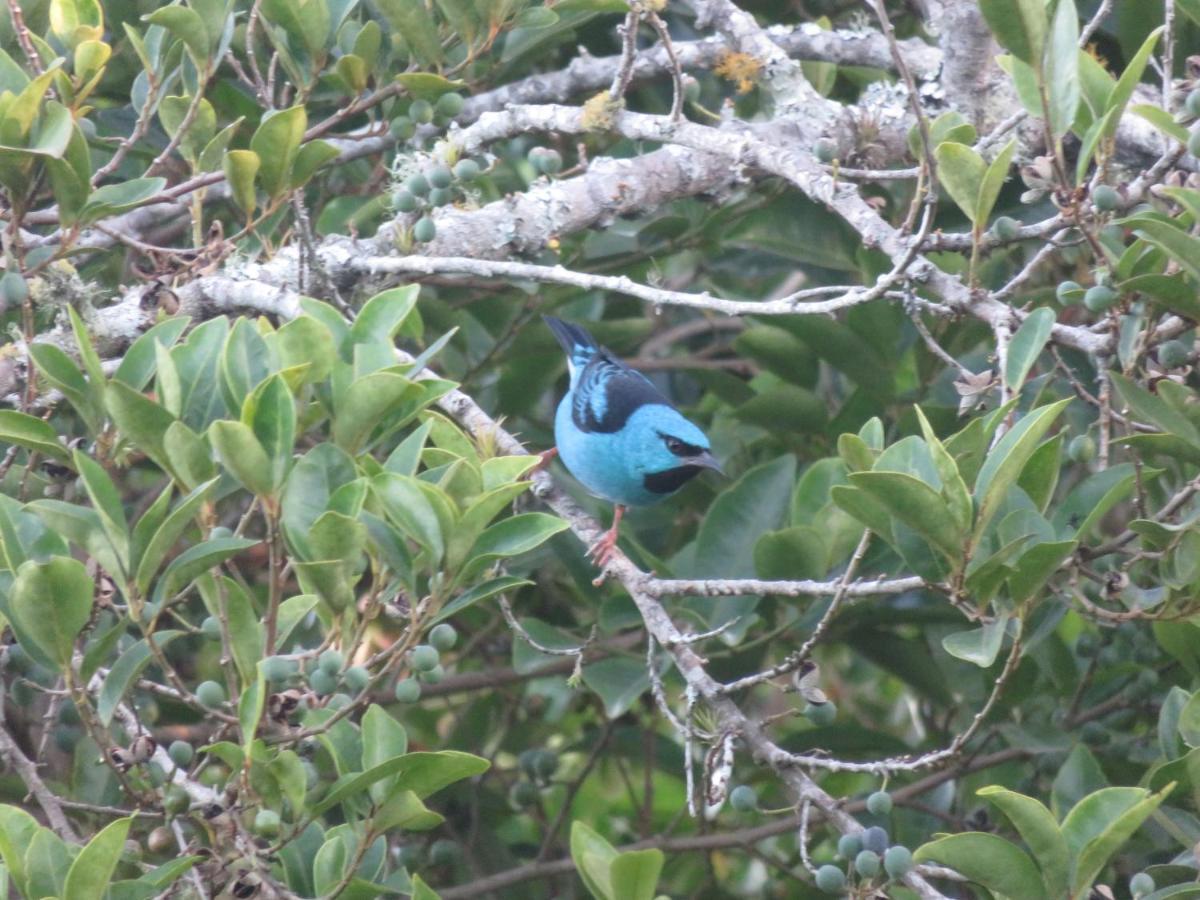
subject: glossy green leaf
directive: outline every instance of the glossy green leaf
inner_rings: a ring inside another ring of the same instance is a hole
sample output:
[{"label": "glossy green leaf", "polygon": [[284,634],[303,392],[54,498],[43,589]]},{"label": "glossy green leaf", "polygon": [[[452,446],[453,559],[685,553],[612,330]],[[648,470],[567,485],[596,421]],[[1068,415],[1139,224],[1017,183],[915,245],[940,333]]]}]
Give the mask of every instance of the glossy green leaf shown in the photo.
[{"label": "glossy green leaf", "polygon": [[31,415],[13,410],[0,410],[0,442],[21,446],[63,463],[70,464],[70,455],[58,438],[52,426],[40,419]]},{"label": "glossy green leaf", "polygon": [[995,835],[978,832],[967,832],[943,837],[923,845],[914,852],[914,861],[936,863],[954,869],[971,881],[981,885],[994,893],[1024,900],[1049,900],[1040,872],[1032,859],[1015,845]]},{"label": "glossy green leaf", "polygon": [[1048,25],[1046,6],[1043,0],[980,0],[979,7],[989,27],[999,43],[1022,61],[1034,67],[1040,67],[1042,60]]},{"label": "glossy green leaf", "polygon": [[572,822],[570,838],[571,856],[580,877],[595,900],[618,900],[613,891],[611,876],[611,868],[618,855],[616,849],[596,831],[581,820],[577,819]]},{"label": "glossy green leaf", "polygon": [[260,155],[252,150],[236,149],[225,152],[222,163],[223,170],[235,202],[247,217],[252,216],[257,204],[255,181],[262,164]]},{"label": "glossy green leaf", "polygon": [[1070,871],[1070,856],[1066,842],[1051,812],[1038,800],[998,786],[990,786],[979,790],[977,794],[1001,810],[1012,823],[1032,853],[1040,868],[1047,895],[1052,898],[1065,895]]},{"label": "glossy green leaf", "polygon": [[1075,0],[1058,0],[1050,26],[1044,52],[1044,66],[1049,122],[1052,134],[1057,138],[1065,134],[1074,124],[1081,97],[1081,89],[1078,47],[1080,34],[1079,21]]},{"label": "glossy green leaf", "polygon": [[11,614],[20,621],[22,628],[43,655],[56,663],[60,669],[69,664],[77,636],[90,620],[95,586],[83,563],[68,557],[54,557],[44,562],[29,560],[19,567],[11,591]]},{"label": "glossy green leaf", "polygon": [[1049,339],[1056,317],[1053,310],[1043,307],[1032,311],[1025,319],[1010,340],[1004,376],[1009,389],[1018,392]]},{"label": "glossy green leaf", "polygon": [[254,494],[264,497],[271,495],[276,487],[273,465],[251,428],[241,422],[222,420],[213,423],[209,430],[209,438],[221,461],[241,484]]},{"label": "glossy green leaf", "polygon": [[89,841],[72,863],[67,873],[63,895],[66,900],[103,900],[110,881],[125,847],[125,842],[133,817],[116,819],[104,827]]},{"label": "glossy green leaf", "polygon": [[156,631],[151,637],[140,640],[120,655],[105,677],[97,698],[96,713],[101,723],[106,726],[110,724],[117,708],[126,694],[145,668],[154,658],[149,643],[152,639],[160,650],[166,647],[170,642],[183,635],[181,630]]},{"label": "glossy green leaf", "polygon": [[998,617],[978,628],[967,631],[950,634],[943,638],[942,644],[947,653],[955,657],[972,663],[983,668],[988,668],[994,663],[1000,651],[1005,633],[1010,619],[1007,615]]},{"label": "glossy green leaf", "polygon": [[610,864],[610,883],[615,897],[626,898],[630,900],[654,900],[657,893],[657,885],[664,863],[664,856],[661,850],[655,849],[621,852]]},{"label": "glossy green leaf", "polygon": [[302,104],[266,116],[250,140],[250,148],[259,158],[258,180],[269,197],[277,198],[289,188],[292,170],[307,124],[306,109]]}]

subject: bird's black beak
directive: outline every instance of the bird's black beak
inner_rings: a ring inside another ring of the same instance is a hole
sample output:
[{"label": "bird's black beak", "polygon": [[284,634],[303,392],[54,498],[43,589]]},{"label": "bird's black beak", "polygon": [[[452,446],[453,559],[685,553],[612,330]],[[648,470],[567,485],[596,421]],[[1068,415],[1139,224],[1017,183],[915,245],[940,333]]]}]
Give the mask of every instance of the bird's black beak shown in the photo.
[{"label": "bird's black beak", "polygon": [[724,471],[719,463],[714,456],[707,450],[700,454],[687,458],[687,464],[712,470],[721,475],[725,475]]}]

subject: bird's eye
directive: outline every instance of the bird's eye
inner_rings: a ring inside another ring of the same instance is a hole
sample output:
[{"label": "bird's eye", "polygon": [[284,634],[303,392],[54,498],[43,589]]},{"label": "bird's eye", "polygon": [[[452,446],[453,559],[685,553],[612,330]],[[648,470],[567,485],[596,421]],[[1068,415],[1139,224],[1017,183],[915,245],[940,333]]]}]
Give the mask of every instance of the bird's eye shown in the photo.
[{"label": "bird's eye", "polygon": [[674,454],[680,454],[684,449],[684,443],[677,438],[668,436],[665,439],[666,446],[669,451]]}]

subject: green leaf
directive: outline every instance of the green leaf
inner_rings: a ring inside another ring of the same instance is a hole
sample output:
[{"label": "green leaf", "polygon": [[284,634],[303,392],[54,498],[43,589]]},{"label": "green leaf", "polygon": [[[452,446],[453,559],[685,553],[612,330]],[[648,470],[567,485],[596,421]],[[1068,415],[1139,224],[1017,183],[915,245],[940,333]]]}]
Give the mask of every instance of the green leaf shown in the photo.
[{"label": "green leaf", "polygon": [[255,179],[261,167],[261,157],[252,150],[237,149],[225,152],[222,164],[223,171],[229,184],[232,196],[238,207],[249,217],[253,214],[257,204],[255,185]]},{"label": "green leaf", "polygon": [[302,104],[287,109],[268,114],[262,121],[250,141],[250,149],[259,157],[258,181],[273,200],[289,189],[292,170],[307,124],[307,112]]},{"label": "green leaf", "polygon": [[52,426],[39,418],[13,410],[0,410],[0,442],[18,445],[58,461],[69,465],[71,458],[65,447],[59,442],[57,434]]},{"label": "green leaf", "polygon": [[[411,790],[395,790],[381,802],[372,817],[372,826],[379,833],[390,832],[394,829],[406,831],[427,831],[440,825],[444,820],[443,816],[428,809],[419,797]],[[372,791],[380,785],[372,785]]]},{"label": "green leaf", "polygon": [[252,679],[246,681],[246,685],[239,699],[238,710],[238,719],[243,739],[243,745],[249,748],[253,741],[264,710],[266,695],[266,681],[261,669],[261,661],[256,676]]},{"label": "green leaf", "polygon": [[197,69],[208,74],[210,70],[208,57],[210,37],[204,21],[194,9],[180,5],[174,5],[159,8],[147,15],[143,16],[143,20],[163,27],[184,44]]},{"label": "green leaf", "polygon": [[74,466],[99,517],[106,535],[121,566],[122,572],[129,569],[129,531],[120,497],[114,484],[102,467],[88,455],[76,450],[73,455]]},{"label": "green leaf", "polygon": [[1071,881],[1073,896],[1085,896],[1095,879],[1105,867],[1112,856],[1128,840],[1174,788],[1173,783],[1154,795],[1141,788],[1105,788],[1090,795],[1079,802],[1064,819],[1062,831],[1068,845],[1075,856],[1074,872]]},{"label": "green leaf", "polygon": [[970,832],[946,836],[925,844],[914,852],[914,861],[939,863],[957,871],[971,881],[981,885],[994,893],[1021,900],[1049,900],[1038,868],[1026,853],[1013,844],[995,835],[978,832]]},{"label": "green leaf", "polygon": [[428,622],[432,625],[448,619],[478,602],[500,593],[509,591],[534,583],[526,579],[509,575],[503,575],[484,582],[464,592],[447,604],[434,616]]},{"label": "green leaf", "polygon": [[951,197],[971,222],[978,226],[981,220],[986,222],[986,216],[980,216],[978,205],[980,189],[983,183],[987,167],[981,155],[972,148],[958,142],[946,141],[938,146],[935,153],[940,181]]},{"label": "green leaf", "polygon": [[279,26],[293,39],[306,50],[310,56],[316,58],[325,48],[329,38],[331,22],[330,5],[326,0],[265,0],[262,4],[262,13],[268,21]]},{"label": "green leaf", "polygon": [[1181,266],[1194,278],[1200,280],[1200,238],[1196,238],[1180,228],[1149,216],[1138,215],[1127,218],[1121,223],[1133,229],[1138,236],[1159,247]]},{"label": "green leaf", "polygon": [[383,14],[395,33],[402,35],[419,63],[425,68],[441,62],[443,57],[442,47],[433,17],[422,0],[374,0],[374,4]]},{"label": "green leaf", "polygon": [[1004,375],[1006,383],[1012,392],[1018,392],[1050,337],[1056,318],[1054,311],[1044,306],[1032,311],[1013,335],[1009,344],[1007,362]]},{"label": "green leaf", "polygon": [[467,555],[468,561],[464,573],[475,573],[495,559],[514,556],[528,552],[538,547],[551,537],[567,528],[569,523],[558,517],[544,513],[532,512],[512,516],[487,528],[475,543]]},{"label": "green leaf", "polygon": [[30,354],[43,377],[55,388],[61,392],[91,427],[95,427],[100,411],[91,406],[88,384],[78,366],[67,354],[56,345],[46,342],[32,342],[29,347]]},{"label": "green leaf", "polygon": [[607,717],[614,720],[625,714],[650,686],[645,661],[624,657],[612,657],[582,666],[582,678],[585,684],[602,699]]},{"label": "green leaf", "polygon": [[610,880],[615,896],[632,900],[654,900],[659,877],[664,863],[664,856],[661,850],[655,849],[621,852],[610,865]]},{"label": "green leaf", "polygon": [[164,435],[175,419],[168,411],[139,392],[120,382],[113,381],[108,384],[105,391],[105,406],[120,431],[165,471],[174,473],[169,456],[165,451],[163,443]]},{"label": "green leaf", "polygon": [[66,877],[64,892],[64,900],[104,900],[108,886],[124,848],[125,842],[133,817],[126,817],[111,822],[95,835],[80,852],[71,865]]},{"label": "green leaf", "polygon": [[[371,704],[363,716],[361,723],[362,744],[362,764],[366,770],[384,763],[407,752],[407,734],[403,726],[381,707],[376,704]],[[372,785],[369,790],[375,802],[382,802],[391,792],[391,785],[385,780]]]},{"label": "green leaf", "polygon": [[571,857],[585,886],[596,900],[625,900],[614,893],[611,878],[612,865],[618,855],[616,849],[596,831],[579,819],[572,821],[570,839]]},{"label": "green leaf", "polygon": [[270,465],[270,480],[273,493],[282,485],[291,464],[296,432],[295,401],[282,375],[276,375],[267,379],[247,398],[242,411],[242,422],[250,427],[265,453]]},{"label": "green leaf", "polygon": [[948,654],[987,669],[994,663],[1000,651],[1010,617],[1002,615],[976,629],[950,634],[943,638],[942,645]]},{"label": "green leaf", "polygon": [[974,535],[977,540],[993,517],[1010,488],[1018,479],[1022,470],[1048,430],[1070,401],[1064,400],[1030,411],[1000,439],[988,454],[977,478],[974,493],[977,511]]},{"label": "green leaf", "polygon": [[358,453],[372,433],[382,424],[386,424],[390,414],[406,403],[422,395],[422,387],[404,376],[389,372],[376,372],[355,380],[347,389],[336,409],[333,425],[333,440],[350,454]]},{"label": "green leaf", "polygon": [[157,177],[139,178],[103,186],[92,192],[79,214],[79,219],[84,222],[93,222],[132,209],[145,203],[159,194],[166,185],[166,178]]},{"label": "green leaf", "polygon": [[259,544],[256,540],[232,537],[220,537],[207,540],[188,549],[175,558],[164,571],[155,590],[156,597],[169,598],[207,571],[248,548]]},{"label": "green leaf", "polygon": [[422,799],[454,782],[483,773],[490,767],[490,762],[480,757],[457,751],[439,751],[409,753],[391,759],[338,784],[309,811],[312,816],[318,816],[342,801],[366,790],[371,785],[385,778],[396,776],[394,790],[411,790]]},{"label": "green leaf", "polygon": [[1158,26],[1147,36],[1122,73],[1108,99],[1103,134],[1104,139],[1111,139],[1115,134],[1128,103],[1141,80],[1143,74],[1159,38],[1163,31],[1163,26]]},{"label": "green leaf", "polygon": [[304,186],[316,173],[321,167],[338,158],[340,152],[337,147],[323,140],[312,140],[300,147],[296,154],[290,173],[290,188],[295,189]]},{"label": "green leaf", "polygon": [[440,900],[440,896],[426,884],[419,874],[413,874],[412,883],[413,890],[411,900]]},{"label": "green leaf", "polygon": [[176,316],[158,323],[136,339],[125,352],[121,361],[113,375],[113,380],[121,382],[137,391],[143,390],[153,377],[156,361],[156,346],[161,345],[169,349],[174,346],[192,320],[186,316]]},{"label": "green leaf", "polygon": [[977,794],[996,806],[1007,816],[1032,852],[1040,868],[1048,897],[1059,897],[1065,895],[1070,869],[1070,857],[1066,842],[1051,812],[1038,800],[998,786],[991,786],[978,790]]},{"label": "green leaf", "polygon": [[214,478],[198,486],[183,498],[157,529],[147,543],[138,560],[134,560],[136,570],[134,581],[139,593],[143,595],[147,592],[151,581],[169,552],[183,532],[195,519],[206,500],[209,492],[218,480]]},{"label": "green leaf", "polygon": [[980,0],[979,7],[989,27],[999,43],[1022,61],[1034,67],[1041,66],[1048,22],[1044,0]]},{"label": "green leaf", "polygon": [[375,295],[366,302],[356,317],[349,333],[348,344],[356,344],[383,341],[391,342],[415,307],[419,296],[420,286],[415,284],[387,290]]},{"label": "green leaf", "polygon": [[242,485],[257,496],[271,497],[276,487],[273,465],[251,428],[241,422],[221,420],[213,423],[208,430],[209,440],[222,462]]},{"label": "green leaf", "polygon": [[238,582],[226,576],[215,579],[200,577],[199,586],[207,609],[210,614],[227,624],[233,660],[242,684],[249,685],[255,678],[257,665],[264,655],[264,632],[258,613],[250,596]]},{"label": "green leaf", "polygon": [[1057,138],[1065,134],[1074,124],[1081,97],[1081,88],[1078,46],[1080,33],[1078,14],[1074,0],[1058,0],[1045,48],[1044,68],[1046,89],[1048,96],[1048,117],[1052,134]]},{"label": "green leaf", "polygon": [[980,185],[977,203],[977,217],[975,224],[977,228],[983,229],[996,203],[1004,183],[1006,181],[1016,147],[1016,140],[1012,138],[1001,150],[987,167]]},{"label": "green leaf", "polygon": [[45,562],[30,560],[20,566],[11,590],[11,612],[20,622],[23,629],[44,656],[54,661],[61,670],[70,664],[75,639],[90,620],[95,586],[83,563],[68,557],[55,556]]},{"label": "green leaf", "polygon": [[106,727],[111,722],[117,707],[129,689],[153,657],[148,641],[153,640],[156,646],[161,649],[175,639],[183,635],[183,631],[169,630],[158,632],[137,642],[122,654],[112,666],[101,687],[97,700],[97,716]]},{"label": "green leaf", "polygon": [[849,479],[852,485],[865,491],[886,508],[892,516],[911,527],[950,561],[956,562],[962,558],[963,545],[966,537],[955,524],[945,500],[930,486],[916,477],[898,472],[872,471],[851,473]]},{"label": "green leaf", "polygon": [[1189,748],[1195,748],[1200,747],[1200,692],[1193,694],[1179,712],[1177,726],[1178,734]]}]

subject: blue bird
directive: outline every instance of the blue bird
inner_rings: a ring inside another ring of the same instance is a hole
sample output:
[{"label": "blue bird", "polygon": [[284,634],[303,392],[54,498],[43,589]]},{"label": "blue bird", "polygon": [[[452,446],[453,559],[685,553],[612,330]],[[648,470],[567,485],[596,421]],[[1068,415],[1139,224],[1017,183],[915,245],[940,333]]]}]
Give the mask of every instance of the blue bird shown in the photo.
[{"label": "blue bird", "polygon": [[645,376],[623,364],[581,327],[546,315],[544,319],[567,354],[571,385],[557,408],[555,423],[556,447],[542,455],[545,462],[557,454],[571,474],[592,494],[615,504],[612,526],[588,552],[597,565],[603,569],[615,550],[620,522],[626,507],[650,505],[673,493],[706,468],[722,472],[701,429],[684,417]]}]

